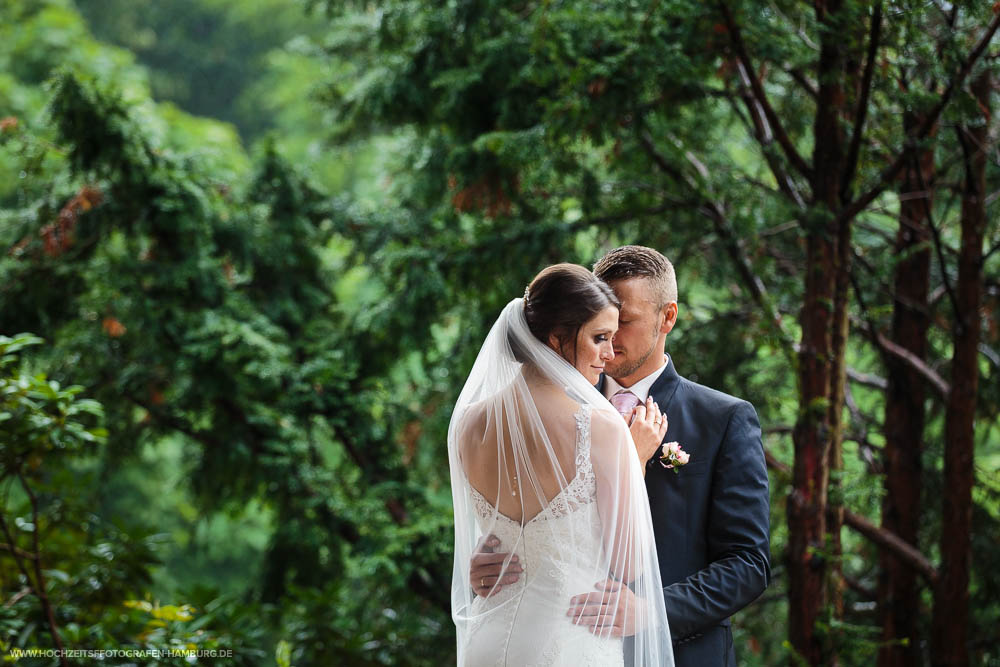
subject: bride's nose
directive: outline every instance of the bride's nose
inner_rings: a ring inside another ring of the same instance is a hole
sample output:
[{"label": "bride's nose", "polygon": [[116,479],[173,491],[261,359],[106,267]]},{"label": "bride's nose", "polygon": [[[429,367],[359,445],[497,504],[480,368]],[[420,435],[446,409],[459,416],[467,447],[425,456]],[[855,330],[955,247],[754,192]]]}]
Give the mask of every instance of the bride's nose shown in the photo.
[{"label": "bride's nose", "polygon": [[615,356],[613,346],[609,341],[602,346],[601,358],[608,361],[613,360]]}]

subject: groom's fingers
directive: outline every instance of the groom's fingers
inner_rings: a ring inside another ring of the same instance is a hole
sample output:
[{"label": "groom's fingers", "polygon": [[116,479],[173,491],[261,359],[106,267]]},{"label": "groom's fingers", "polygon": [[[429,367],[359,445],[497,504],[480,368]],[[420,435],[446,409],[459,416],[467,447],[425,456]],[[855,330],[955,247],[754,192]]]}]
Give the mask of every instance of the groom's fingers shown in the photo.
[{"label": "groom's fingers", "polygon": [[574,616],[571,620],[574,624],[584,626],[590,631],[601,636],[623,636],[624,632],[624,616],[613,607],[602,606],[601,611],[591,614]]},{"label": "groom's fingers", "polygon": [[510,553],[493,553],[481,552],[471,557],[472,566],[474,567],[491,565],[501,563],[510,558],[513,564],[519,560],[516,554],[512,557]]},{"label": "groom's fingers", "polygon": [[587,625],[592,625],[600,619],[610,619],[614,617],[615,606],[600,604],[589,604],[583,606],[572,608],[567,612],[567,616],[571,617],[572,622],[576,624]]},{"label": "groom's fingers", "polygon": [[509,571],[502,575],[483,575],[479,577],[472,582],[474,592],[481,597],[488,597],[500,591],[504,586],[516,583],[519,578],[519,573],[515,573]]},{"label": "groom's fingers", "polygon": [[616,620],[613,622],[609,621],[595,624],[587,628],[592,633],[601,637],[624,637],[623,625]]},{"label": "groom's fingers", "polygon": [[512,559],[511,562],[505,565],[504,558],[487,561],[484,557],[481,561],[474,558],[470,570],[470,579],[473,585],[485,585],[480,583],[484,577],[499,577],[501,574],[512,575],[516,578],[524,569],[516,559]]},{"label": "groom's fingers", "polygon": [[475,593],[482,597],[487,597],[500,590],[502,586],[512,584],[517,582],[523,569],[516,554],[504,553],[491,553],[479,552],[471,558],[470,567],[470,583]]},{"label": "groom's fingers", "polygon": [[606,604],[616,602],[620,596],[621,584],[612,580],[596,584],[595,587],[601,587],[601,590],[578,595],[571,598],[570,602],[572,606],[576,606],[595,603]]},{"label": "groom's fingers", "polygon": [[571,602],[571,606],[566,615],[576,619],[586,618],[588,622],[592,622],[594,617],[605,615],[614,615],[619,606],[619,595],[613,592],[609,592],[601,594],[590,594],[584,599],[575,599]]},{"label": "groom's fingers", "polygon": [[490,533],[482,537],[478,543],[474,553],[488,553],[493,551],[495,547],[500,546],[501,542],[494,534]]}]

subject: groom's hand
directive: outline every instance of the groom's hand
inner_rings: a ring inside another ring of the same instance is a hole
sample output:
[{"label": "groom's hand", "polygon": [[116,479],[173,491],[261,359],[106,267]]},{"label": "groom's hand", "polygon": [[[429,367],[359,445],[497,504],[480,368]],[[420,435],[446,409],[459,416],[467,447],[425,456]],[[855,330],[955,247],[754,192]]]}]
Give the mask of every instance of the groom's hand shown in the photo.
[{"label": "groom's hand", "polygon": [[650,396],[644,404],[639,404],[634,411],[634,416],[629,428],[636,448],[640,463],[643,467],[643,472],[645,475],[645,463],[655,455],[661,444],[668,428],[668,423],[665,413],[662,413],[657,405]]},{"label": "groom's hand", "polygon": [[574,624],[586,626],[593,634],[603,637],[622,637],[634,635],[642,627],[639,600],[630,588],[611,578],[595,584],[596,592],[574,596],[567,614]]},{"label": "groom's hand", "polygon": [[[470,583],[476,595],[486,598],[500,591],[504,585],[509,585],[517,582],[523,569],[516,554],[493,552],[494,548],[500,546],[500,541],[495,535],[489,534],[482,538],[473,553],[470,564]],[[505,568],[505,562],[509,559],[509,565]]]}]

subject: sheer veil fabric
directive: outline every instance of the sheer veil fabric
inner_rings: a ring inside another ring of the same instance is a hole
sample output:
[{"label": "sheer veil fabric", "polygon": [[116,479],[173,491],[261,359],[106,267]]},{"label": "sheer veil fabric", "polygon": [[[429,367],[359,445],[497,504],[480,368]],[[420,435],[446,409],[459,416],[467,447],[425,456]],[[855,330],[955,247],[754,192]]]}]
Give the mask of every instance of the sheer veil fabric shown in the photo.
[{"label": "sheer veil fabric", "polygon": [[[628,429],[617,411],[572,365],[532,335],[525,320],[523,298],[508,302],[486,339],[456,405],[449,427],[448,443],[455,518],[455,553],[452,590],[452,611],[457,630],[458,665],[602,665],[653,666],[674,665],[649,509],[639,462]],[[505,585],[487,597],[477,596],[470,584],[470,560],[486,535],[493,533],[501,542],[493,551],[516,554],[523,569],[516,584]],[[606,588],[604,608],[615,626],[637,630],[623,639],[622,632],[594,632],[568,617],[572,596],[592,592],[599,596]]]}]

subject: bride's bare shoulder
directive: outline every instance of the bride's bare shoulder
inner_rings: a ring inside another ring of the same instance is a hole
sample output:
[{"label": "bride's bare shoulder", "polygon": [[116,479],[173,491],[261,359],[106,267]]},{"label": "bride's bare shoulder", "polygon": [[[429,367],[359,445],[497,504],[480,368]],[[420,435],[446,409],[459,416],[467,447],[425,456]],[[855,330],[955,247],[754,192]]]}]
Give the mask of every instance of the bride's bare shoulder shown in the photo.
[{"label": "bride's bare shoulder", "polygon": [[595,407],[591,412],[592,429],[600,429],[607,432],[620,432],[626,430],[624,421],[618,413],[607,410],[598,409]]},{"label": "bride's bare shoulder", "polygon": [[487,401],[479,401],[468,406],[459,417],[456,424],[456,434],[460,443],[467,443],[471,440],[481,442],[487,427],[487,414],[488,410]]},{"label": "bride's bare shoulder", "polygon": [[625,440],[628,430],[623,419],[616,412],[595,409],[591,410],[591,443],[592,449],[600,449],[606,447],[617,447]]}]

